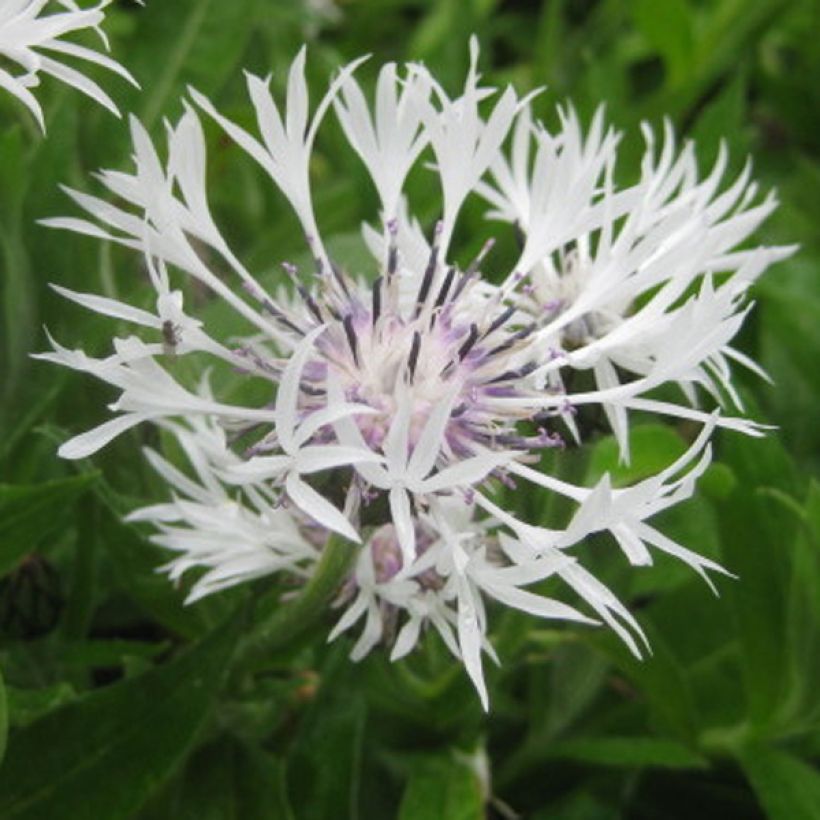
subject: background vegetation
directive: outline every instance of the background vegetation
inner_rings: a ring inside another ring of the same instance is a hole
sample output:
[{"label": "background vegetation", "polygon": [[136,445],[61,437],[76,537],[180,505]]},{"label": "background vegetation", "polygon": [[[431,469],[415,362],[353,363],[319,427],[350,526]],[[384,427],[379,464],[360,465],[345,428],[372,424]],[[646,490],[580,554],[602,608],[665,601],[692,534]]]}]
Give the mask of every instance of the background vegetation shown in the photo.
[{"label": "background vegetation", "polygon": [[[0,749],[8,742],[0,772],[0,818],[127,818],[382,818],[464,820],[518,815],[543,820],[718,817],[805,820],[820,813],[820,483],[820,366],[820,5],[814,0],[353,0],[302,4],[293,0],[151,0],[145,10],[123,0],[108,13],[113,53],[143,84],[141,95],[109,75],[99,78],[125,111],[134,111],[158,139],[190,82],[238,119],[250,119],[240,68],[272,73],[277,88],[302,40],[311,42],[309,71],[318,93],[332,69],[364,52],[375,56],[359,73],[368,81],[383,60],[423,59],[453,92],[466,71],[468,35],[478,33],[487,78],[525,90],[546,84],[536,107],[550,123],[556,102],[571,98],[585,121],[602,100],[612,121],[625,131],[623,174],[634,173],[641,146],[638,123],[668,115],[681,133],[696,138],[706,168],[725,139],[736,172],[751,154],[762,188],[777,187],[783,204],[760,234],[765,243],[801,243],[801,252],[766,275],[754,291],[758,304],[743,330],[742,346],[772,373],[774,385],[739,374],[751,414],[778,427],[762,442],[725,434],[718,440],[718,459],[692,502],[666,516],[665,531],[724,562],[741,580],[721,580],[718,599],[691,573],[669,563],[635,573],[591,555],[597,569],[632,607],[653,642],[654,656],[638,664],[602,629],[554,630],[514,613],[494,611],[492,633],[504,666],[490,671],[492,713],[484,715],[461,669],[432,637],[408,661],[392,666],[378,653],[358,666],[347,661],[347,642],[325,644],[329,614],[270,656],[258,674],[227,674],[234,648],[253,625],[243,618],[248,597],[282,592],[268,582],[182,608],[183,593],[154,572],[164,556],[120,518],[122,511],[165,492],[138,456],[150,430],[125,437],[88,465],[60,462],[56,443],[100,421],[109,393],[78,376],[27,358],[45,345],[44,324],[65,344],[104,353],[113,326],[59,300],[46,283],[126,295],[142,293],[138,259],[81,237],[50,233],[34,221],[73,210],[57,183],[92,190],[91,170],[129,166],[128,128],[69,89],[45,82],[49,138],[41,140],[27,114],[7,96],[0,97],[0,576]],[[253,270],[271,270],[299,253],[292,222],[269,184],[235,147],[209,130],[212,193],[219,220]],[[375,196],[331,122],[320,137],[315,170],[322,228],[355,264],[357,226],[375,213]],[[632,481],[679,453],[688,432],[645,421],[634,433],[635,462],[617,480]],[[568,469],[582,477],[614,466],[614,445],[604,437],[590,450],[566,456]],[[479,211],[469,214],[458,239],[465,257],[487,232]],[[436,219],[436,193],[419,182],[415,206],[428,225]],[[220,322],[220,309],[201,295],[201,309]],[[517,500],[537,510],[541,498]]]}]

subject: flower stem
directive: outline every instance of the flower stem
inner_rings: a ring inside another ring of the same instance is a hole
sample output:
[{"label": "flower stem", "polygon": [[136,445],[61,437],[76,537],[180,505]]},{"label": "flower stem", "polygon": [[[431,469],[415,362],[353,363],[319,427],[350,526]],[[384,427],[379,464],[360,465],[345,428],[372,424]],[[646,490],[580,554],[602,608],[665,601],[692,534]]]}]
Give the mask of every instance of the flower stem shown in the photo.
[{"label": "flower stem", "polygon": [[287,646],[307,630],[321,617],[349,571],[359,546],[335,533],[328,540],[311,578],[296,598],[275,608],[268,618],[256,627],[253,633],[239,646],[235,660],[237,669],[243,672],[252,671],[263,663],[270,654]]}]

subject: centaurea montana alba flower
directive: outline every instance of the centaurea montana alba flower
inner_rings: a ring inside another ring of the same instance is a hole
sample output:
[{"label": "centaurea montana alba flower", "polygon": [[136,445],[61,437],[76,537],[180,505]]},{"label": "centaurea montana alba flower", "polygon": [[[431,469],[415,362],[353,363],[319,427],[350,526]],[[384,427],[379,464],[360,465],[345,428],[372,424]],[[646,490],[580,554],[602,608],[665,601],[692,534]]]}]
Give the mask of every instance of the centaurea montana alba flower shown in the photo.
[{"label": "centaurea montana alba flower", "polygon": [[82,92],[118,116],[118,108],[106,92],[95,82],[61,60],[66,57],[99,65],[123,77],[133,84],[138,85],[129,72],[116,61],[88,47],[64,39],[67,35],[87,29],[95,30],[107,49],[108,45],[106,37],[100,26],[104,19],[104,9],[112,0],[101,0],[94,8],[82,9],[72,0],[4,0],[0,7],[0,59],[0,87],[10,93],[26,106],[35,118],[42,131],[46,130],[42,108],[31,90],[39,85],[41,73],[50,75]]},{"label": "centaurea montana alba flower", "polygon": [[[759,436],[756,423],[697,407],[698,393],[710,394],[719,405],[740,405],[730,381],[729,362],[757,367],[729,345],[748,308],[745,292],[767,266],[789,254],[790,248],[738,248],[776,205],[771,195],[759,202],[747,171],[721,192],[725,156],[700,180],[691,144],[678,151],[669,126],[659,149],[649,128],[639,180],[622,190],[613,184],[618,138],[597,113],[586,136],[572,110],[564,110],[556,134],[531,120],[530,99],[480,85],[476,42],[462,93],[452,98],[422,65],[384,66],[379,73],[373,110],[353,76],[359,60],[341,70],[311,116],[302,51],[291,66],[284,107],[274,102],[267,79],[246,75],[260,137],[230,121],[194,89],[179,122],[168,126],[167,161],[163,164],[140,122],[131,120],[136,172],[103,171],[99,177],[118,204],[70,189],[68,193],[94,219],[52,218],[47,224],[119,243],[142,254],[156,298],[154,310],[57,286],[59,293],[89,309],[135,325],[142,333],[114,340],[114,351],[102,360],[58,345],[40,357],[90,374],[120,389],[113,418],[63,444],[59,453],[68,458],[87,457],[133,426],[149,420],[177,439],[192,468],[187,474],[150,449],[146,457],[171,487],[173,500],[135,511],[130,519],[154,524],[154,541],[176,554],[166,568],[173,578],[198,566],[190,600],[274,571],[308,579],[330,538],[341,536],[360,545],[353,570],[338,598],[342,612],[331,637],[362,624],[352,655],[359,659],[380,643],[390,643],[392,659],[407,654],[431,627],[465,666],[486,708],[488,700],[480,656],[494,653],[487,637],[489,600],[544,618],[609,624],[637,656],[646,642],[638,622],[610,590],[581,565],[575,548],[594,533],[609,533],[632,565],[651,565],[653,550],[674,555],[705,577],[723,568],[670,539],[648,522],[653,515],[690,497],[710,458],[710,437],[718,426]],[[206,147],[198,111],[210,116],[268,175],[295,211],[314,262],[311,273],[283,263],[293,288],[267,289],[230,248],[212,217],[206,189]],[[630,411],[647,411],[701,425],[685,455],[654,476],[618,490],[605,475],[595,487],[576,486],[538,469],[542,451],[583,442],[576,414],[583,405],[602,406],[627,460]],[[374,183],[382,212],[363,233],[380,271],[371,281],[346,273],[325,247],[311,203],[310,159],[318,128],[332,108]],[[464,202],[475,195],[490,203],[490,216],[521,236],[520,258],[498,282],[482,276],[491,242],[466,266],[455,260],[450,244]],[[244,373],[269,391],[270,402],[257,407],[228,404],[213,395],[207,378],[186,387],[175,376],[175,359],[195,354]],[[502,486],[518,480],[568,499],[577,507],[567,527],[554,529],[521,520],[505,507]],[[404,187],[412,169],[425,164],[441,187],[442,216],[428,238],[411,215]],[[202,285],[236,312],[235,335],[219,340],[186,307],[179,281]],[[530,589],[547,578],[563,581],[596,617]],[[655,397],[653,390],[670,383],[679,389]]]}]

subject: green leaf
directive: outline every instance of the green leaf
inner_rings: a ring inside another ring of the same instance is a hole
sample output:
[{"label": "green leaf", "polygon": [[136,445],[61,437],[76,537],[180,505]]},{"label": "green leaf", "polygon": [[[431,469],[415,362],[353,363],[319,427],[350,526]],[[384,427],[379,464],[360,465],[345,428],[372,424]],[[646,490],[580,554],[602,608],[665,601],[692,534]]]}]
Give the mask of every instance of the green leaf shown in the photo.
[{"label": "green leaf", "polygon": [[697,489],[698,493],[710,499],[721,500],[729,496],[737,485],[737,480],[731,469],[726,465],[718,463],[713,463],[707,469],[698,482]]},{"label": "green leaf", "polygon": [[820,816],[820,775],[816,769],[787,752],[761,745],[746,747],[740,754],[740,763],[756,794],[769,820],[818,820]]},{"label": "green leaf", "polygon": [[[604,684],[609,667],[604,657],[583,644],[575,645],[571,644],[557,648],[548,665],[548,702],[544,717],[547,737],[551,739],[561,734],[588,710]],[[537,715],[533,715],[531,721],[536,724]]]},{"label": "green leaf", "polygon": [[70,586],[61,625],[61,633],[68,638],[79,639],[85,636],[89,628],[96,603],[97,580],[101,545],[99,527],[101,511],[99,501],[92,496],[83,500],[76,510],[77,534],[74,545],[74,558],[71,570]]},{"label": "green leaf", "polygon": [[693,24],[693,15],[685,0],[665,0],[661,3],[651,0],[631,0],[629,5],[634,23],[640,32],[664,60],[670,85],[679,85],[686,77],[692,64],[694,39]]},{"label": "green leaf", "polygon": [[87,640],[89,641],[69,642],[60,645],[60,659],[64,664],[69,665],[96,667],[113,667],[121,665],[126,658],[139,658],[148,659],[153,658],[169,648],[168,642],[155,643],[149,642],[125,640]]},{"label": "green leaf", "polygon": [[[668,611],[673,606],[680,606],[679,602],[670,603],[670,607],[665,606],[673,590],[692,585],[695,589],[695,606],[702,610],[707,601],[713,598],[712,593],[687,564],[671,556],[658,552],[654,556],[655,566],[650,569],[633,573],[629,581],[629,589],[633,596],[648,596],[653,605],[662,604],[667,608],[662,621],[657,621],[667,639],[679,651],[681,638],[688,644],[690,637],[696,640],[706,636],[690,635],[691,625],[686,621],[693,616],[686,609],[677,613]],[[678,543],[692,548],[702,556],[720,562],[721,558],[717,516],[712,503],[706,498],[707,494],[702,486],[705,475],[698,483],[694,497],[657,515],[652,522],[653,526]],[[682,629],[675,629],[676,623],[669,624],[670,615],[673,622],[683,618]],[[709,615],[714,617],[714,612],[709,608]],[[687,601],[686,605],[692,605],[693,601]],[[718,579],[719,587],[724,582]]]},{"label": "green leaf", "polygon": [[809,713],[820,715],[820,703],[816,683],[820,675],[820,483],[812,479],[804,506],[789,496],[780,496],[803,524],[802,530],[793,540],[789,554],[791,569],[787,590],[786,629],[790,674],[788,694],[784,699],[783,714],[791,731],[798,732],[805,731]]},{"label": "green leaf", "polygon": [[34,722],[53,710],[66,704],[77,696],[76,691],[69,683],[63,682],[38,689],[23,689],[10,686],[6,686],[9,723],[12,728],[21,728]]},{"label": "green leaf", "polygon": [[820,547],[820,481],[812,477],[810,482],[805,507],[805,520],[818,547]]},{"label": "green leaf", "polygon": [[521,627],[520,622],[518,631],[526,631],[531,642],[543,645],[550,653],[541,663],[530,662],[528,672],[528,697],[526,701],[527,712],[522,715],[526,720],[527,734],[504,759],[494,771],[494,782],[502,787],[523,777],[528,773],[541,769],[559,737],[569,735],[573,726],[588,714],[604,688],[612,669],[603,654],[582,643],[555,643],[569,637],[568,633],[546,630],[533,630],[528,626]]},{"label": "green leaf", "polygon": [[[168,114],[169,102],[176,109],[178,100],[189,83],[205,94],[214,94],[235,70],[254,28],[256,0],[235,0],[229,4],[212,0],[177,0],[173,3],[151,3],[142,14],[139,39],[135,40],[137,47],[130,60],[123,60],[138,78],[153,77],[141,98],[140,118],[149,128],[162,114]],[[158,73],[154,67],[159,58],[164,69]]]},{"label": "green leaf", "polygon": [[0,763],[2,763],[5,753],[7,743],[8,725],[8,712],[5,688],[2,674],[0,674]]},{"label": "green leaf", "polygon": [[606,653],[638,689],[649,710],[652,720],[652,726],[661,732],[673,735],[686,743],[694,742],[697,733],[698,715],[689,680],[679,659],[670,646],[661,628],[655,626],[645,617],[640,620],[649,640],[653,653],[641,661],[636,659],[613,634],[602,631],[592,631],[581,633],[586,640]]},{"label": "green leaf", "polygon": [[[0,366],[4,375],[0,387],[0,399],[11,398],[30,345],[34,315],[33,281],[28,268],[28,258],[22,233],[22,207],[28,183],[26,156],[24,152],[25,139],[18,127],[0,134],[0,190],[3,194],[0,216],[0,314],[3,318],[0,351]],[[0,421],[3,416],[4,402],[0,401]]]},{"label": "green leaf", "polygon": [[[643,115],[667,114],[677,116],[688,110],[712,86],[719,82],[726,73],[736,73],[739,64],[757,43],[760,37],[789,6],[789,0],[757,0],[754,4],[744,0],[722,0],[703,8],[707,13],[703,15],[692,48],[689,73],[685,83],[667,84],[644,108]],[[662,15],[668,4],[664,2],[652,4],[650,0],[642,0],[641,5],[656,5],[658,15]],[[675,27],[666,22],[668,28]]]},{"label": "green leaf", "polygon": [[191,639],[204,635],[215,623],[214,618],[224,617],[226,602],[232,600],[232,596],[223,594],[202,600],[191,606],[184,606],[185,593],[174,585],[164,576],[157,573],[157,569],[165,562],[167,554],[140,536],[135,526],[116,520],[112,515],[105,515],[101,523],[101,536],[106,546],[106,554],[113,566],[115,577],[123,592],[133,599],[140,609],[175,634]]},{"label": "green leaf", "polygon": [[586,790],[579,790],[562,799],[539,810],[533,814],[531,820],[623,820],[623,814],[619,809],[612,805],[605,804]]},{"label": "green leaf", "polygon": [[607,471],[611,475],[614,486],[625,486],[653,475],[673,463],[686,449],[686,443],[676,431],[667,425],[655,424],[646,424],[633,427],[630,432],[630,446],[631,456],[629,465],[619,462],[618,444],[613,436],[607,436],[596,443],[591,453],[588,476],[588,481],[598,481]]},{"label": "green leaf", "polygon": [[1,217],[5,217],[12,208],[20,210],[29,181],[26,171],[24,148],[27,140],[18,126],[5,129],[0,138],[0,187],[3,191],[5,208]]},{"label": "green leaf", "polygon": [[[810,248],[802,249],[798,254],[780,264],[774,276],[767,281],[766,276],[757,288],[762,296],[759,316],[761,361],[767,371],[775,375],[777,384],[770,397],[775,416],[783,429],[779,434],[802,465],[820,466],[820,427],[816,422],[816,402],[820,384],[820,370],[817,366],[817,351],[820,347],[820,299],[816,287],[816,272],[820,263],[820,254]],[[795,195],[782,216],[788,218],[789,232],[780,234],[792,241],[804,236],[790,227],[806,212],[807,205],[820,201],[816,194],[820,189],[820,168],[803,163],[797,171],[816,195],[811,199]]]},{"label": "green leaf", "polygon": [[172,772],[187,752],[208,715],[219,687],[239,630],[239,619],[235,619],[172,662],[91,694],[52,713],[10,737],[8,762],[0,771],[0,816],[13,820],[39,820],[46,817],[74,820],[130,818]]},{"label": "green leaf", "polygon": [[572,760],[606,766],[627,767],[656,767],[688,769],[693,768],[703,768],[708,765],[706,759],[695,753],[684,745],[668,739],[648,737],[602,737],[598,738],[584,738],[555,743],[548,754],[549,757]]},{"label": "green leaf", "polygon": [[359,684],[359,671],[350,661],[342,644],[333,647],[324,666],[320,671],[321,684],[315,699],[304,716],[288,762],[288,782],[291,798],[300,818],[319,818],[332,817],[341,820],[366,820],[366,816],[360,809],[365,730],[367,725],[368,706]]},{"label": "green leaf", "polygon": [[0,445],[0,460],[6,458],[24,435],[29,432],[35,423],[49,410],[59,397],[62,390],[65,386],[68,371],[54,371],[52,375],[50,384],[47,388],[37,392],[32,398],[31,403],[25,406],[23,414],[10,419],[8,424],[3,424],[4,433]]},{"label": "green leaf", "polygon": [[745,126],[747,91],[747,83],[743,72],[738,72],[729,83],[725,85],[719,96],[705,107],[692,130],[692,138],[696,141],[698,148],[698,163],[701,168],[708,168],[717,158],[719,146],[724,143],[729,150],[730,168],[745,161],[749,146],[749,141]]},{"label": "green leaf", "polygon": [[[457,78],[466,64],[467,58],[466,43],[470,34],[479,31],[481,22],[490,17],[499,0],[440,0],[429,5],[429,11],[423,20],[416,26],[408,47],[409,54],[416,59],[435,61],[441,67],[438,78]],[[465,44],[465,47],[453,47],[454,43]]]},{"label": "green leaf", "polygon": [[399,820],[483,820],[485,816],[483,789],[475,767],[469,757],[461,752],[453,751],[447,754],[425,756],[417,762],[411,774],[400,804]]},{"label": "green leaf", "polygon": [[535,47],[540,59],[532,64],[536,79],[543,79],[548,86],[563,85],[566,81],[567,24],[565,20],[565,8],[568,0],[554,0],[556,1],[543,4],[535,37]]},{"label": "green leaf", "polygon": [[183,773],[172,781],[160,795],[145,806],[139,816],[143,820],[224,820],[229,817],[241,820],[292,820],[294,816],[287,800],[284,778],[284,769],[281,762],[261,749],[248,745],[229,735],[221,735],[192,754]]},{"label": "green leaf", "polygon": [[724,567],[739,576],[735,583],[724,585],[726,599],[734,614],[742,651],[741,658],[750,720],[758,727],[775,726],[782,708],[788,671],[788,646],[785,640],[787,579],[791,545],[795,536],[796,524],[793,515],[760,489],[773,486],[789,494],[793,488],[792,468],[788,457],[776,439],[743,440],[731,435],[724,441],[723,459],[729,463],[738,479],[738,487],[718,508]]},{"label": "green leaf", "polygon": [[64,526],[66,518],[71,515],[75,503],[97,479],[96,473],[33,485],[0,485],[0,575],[5,574],[16,566],[20,558],[35,548],[47,537]]}]

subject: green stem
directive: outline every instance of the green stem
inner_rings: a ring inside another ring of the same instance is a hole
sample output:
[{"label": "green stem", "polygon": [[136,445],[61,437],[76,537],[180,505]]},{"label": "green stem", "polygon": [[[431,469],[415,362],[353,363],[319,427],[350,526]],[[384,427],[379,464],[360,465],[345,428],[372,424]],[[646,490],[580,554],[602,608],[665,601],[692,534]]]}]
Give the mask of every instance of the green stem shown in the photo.
[{"label": "green stem", "polygon": [[276,608],[264,622],[256,626],[252,634],[239,646],[235,659],[236,668],[242,672],[251,671],[261,665],[269,654],[289,645],[318,621],[335,595],[350,570],[359,546],[335,533],[326,544],[312,576],[297,598]]}]

